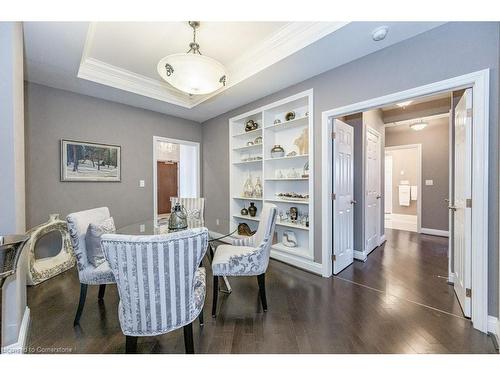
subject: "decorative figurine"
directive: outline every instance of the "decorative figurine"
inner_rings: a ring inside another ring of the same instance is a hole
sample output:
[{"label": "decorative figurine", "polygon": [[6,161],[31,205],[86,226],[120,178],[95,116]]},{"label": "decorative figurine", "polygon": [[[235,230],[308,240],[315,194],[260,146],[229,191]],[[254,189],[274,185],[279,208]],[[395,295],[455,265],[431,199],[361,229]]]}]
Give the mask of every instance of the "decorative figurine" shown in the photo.
[{"label": "decorative figurine", "polygon": [[281,123],[281,120],[279,119],[275,119],[274,122],[275,126],[276,125]]},{"label": "decorative figurine", "polygon": [[254,142],[250,141],[249,140],[246,144],[246,146],[253,146],[254,144]]},{"label": "decorative figurine", "polygon": [[243,189],[243,196],[249,198],[250,198],[253,196],[254,190],[254,186],[252,182],[252,178],[250,172],[249,175],[247,179],[244,184]]},{"label": "decorative figurine", "polygon": [[285,156],[289,157],[293,157],[297,155],[297,152],[296,151],[292,151],[290,152]]},{"label": "decorative figurine", "polygon": [[246,216],[248,215],[248,209],[244,206],[241,210],[241,212],[240,210],[241,215]]},{"label": "decorative figurine", "polygon": [[298,245],[297,239],[294,232],[292,231],[287,230],[283,232],[283,238],[282,242],[284,246],[291,247],[297,247]]},{"label": "decorative figurine", "polygon": [[248,120],[245,125],[245,131],[247,132],[252,131],[258,129],[258,123],[253,120]]},{"label": "decorative figurine", "polygon": [[295,119],[295,112],[293,111],[289,111],[291,112],[286,113],[285,118],[286,121],[289,121]]},{"label": "decorative figurine", "polygon": [[254,187],[254,195],[256,198],[260,198],[262,197],[263,189],[261,182],[259,177],[257,177],[255,186]]},{"label": "decorative figurine", "polygon": [[304,155],[308,154],[309,137],[308,133],[308,129],[304,129],[302,132],[301,136],[296,139],[295,138],[294,145],[298,147],[300,155]]},{"label": "decorative figurine", "polygon": [[298,211],[297,207],[293,207],[295,206],[291,207],[290,208],[290,220],[293,222],[297,221],[298,215]]},{"label": "decorative figurine", "polygon": [[238,226],[238,230],[237,230],[239,235],[247,236],[251,236],[256,232],[251,230],[247,223],[240,223]]},{"label": "decorative figurine", "polygon": [[254,143],[256,145],[258,145],[262,143],[262,136],[257,136],[259,137],[255,138]]},{"label": "decorative figurine", "polygon": [[271,150],[271,157],[274,158],[283,157],[285,153],[285,152],[284,148],[279,145],[274,145],[274,146]]},{"label": "decorative figurine", "polygon": [[307,161],[304,166],[303,168],[303,172],[302,177],[305,178],[309,178],[309,162]]},{"label": "decorative figurine", "polygon": [[248,209],[249,213],[251,217],[255,217],[257,213],[257,208],[254,204],[254,202],[250,202],[250,205]]}]

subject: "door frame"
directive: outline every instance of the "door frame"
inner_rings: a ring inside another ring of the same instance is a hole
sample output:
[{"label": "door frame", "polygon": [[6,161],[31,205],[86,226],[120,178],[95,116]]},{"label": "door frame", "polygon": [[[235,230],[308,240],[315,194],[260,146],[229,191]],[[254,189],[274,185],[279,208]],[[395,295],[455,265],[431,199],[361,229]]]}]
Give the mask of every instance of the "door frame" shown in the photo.
[{"label": "door frame", "polygon": [[[489,149],[488,145],[489,125],[489,85],[490,69],[484,69],[479,71],[440,81],[336,108],[322,112],[322,161],[331,160],[332,152],[332,141],[331,137],[332,125],[331,119],[420,97],[469,87],[473,87],[473,137],[474,141],[472,173],[472,199],[473,203],[472,220],[472,246],[475,250],[472,259],[472,319],[473,327],[485,333],[488,329],[488,181]],[[323,276],[328,277],[332,276],[332,232],[328,228],[332,218],[332,205],[324,203],[332,199],[332,163],[322,162],[322,200],[324,209],[322,211],[322,252]]]},{"label": "door frame", "polygon": [[[393,176],[392,171],[393,163],[393,159],[392,155],[386,155],[385,146],[384,149],[384,223],[385,221],[385,215],[387,214],[386,209],[388,200],[390,203],[391,209],[389,213],[392,214],[393,208],[392,200],[393,198],[393,191],[392,186]],[[391,180],[391,184],[390,189],[387,189],[386,181],[388,176],[387,169],[387,163],[388,157],[390,157],[391,163],[391,170],[390,174]],[[386,198],[388,198],[388,193],[390,190],[390,200]]]},{"label": "door frame", "polygon": [[[201,187],[201,162],[200,147],[200,143],[191,141],[169,138],[164,137],[160,136],[153,136],[153,182],[152,186],[153,200],[153,211],[154,223],[156,223],[158,218],[157,209],[158,211],[157,190],[157,156],[156,146],[157,142],[164,142],[195,146],[198,158],[197,189],[197,197],[200,197],[201,193],[200,189]],[[180,160],[178,163],[178,170],[180,174]],[[178,189],[180,189],[180,177],[179,179],[178,184]]]},{"label": "door frame", "polygon": [[[417,197],[418,195],[417,202],[417,232],[422,233],[421,219],[422,217],[422,197],[423,199],[422,190],[422,144],[408,144],[404,145],[390,146],[384,148],[384,151],[391,151],[405,149],[417,149]],[[385,205],[385,199],[384,202]]]}]

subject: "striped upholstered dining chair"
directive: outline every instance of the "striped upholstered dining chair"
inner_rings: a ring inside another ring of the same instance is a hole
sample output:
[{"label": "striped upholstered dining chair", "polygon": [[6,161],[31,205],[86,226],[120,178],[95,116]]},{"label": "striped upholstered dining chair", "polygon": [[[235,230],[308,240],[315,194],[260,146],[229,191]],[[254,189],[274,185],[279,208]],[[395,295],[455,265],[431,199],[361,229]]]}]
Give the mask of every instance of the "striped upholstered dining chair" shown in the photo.
[{"label": "striped upholstered dining chair", "polygon": [[172,207],[177,203],[180,203],[186,209],[188,220],[204,220],[204,198],[185,198],[171,197],[170,199]]},{"label": "striped upholstered dining chair", "polygon": [[217,247],[212,263],[213,281],[213,295],[212,316],[216,317],[217,302],[219,289],[219,276],[257,276],[260,298],[262,306],[264,312],[267,311],[267,303],[265,287],[265,273],[268,267],[277,214],[277,208],[274,204],[268,203],[264,203],[258,228],[256,233],[252,236],[241,239],[235,239],[232,245],[228,245],[224,244]]},{"label": "striped upholstered dining chair", "polygon": [[120,324],[122,331],[126,337],[126,353],[134,353],[137,348],[137,340],[139,336],[154,336],[164,334],[183,327],[186,353],[194,353],[192,322],[199,316],[201,326],[203,322],[203,311],[206,289],[205,269],[198,266],[205,253],[208,242],[208,230],[204,228],[197,228],[163,235],[140,236],[105,234],[101,237],[102,248],[116,281],[120,299],[118,310]]}]

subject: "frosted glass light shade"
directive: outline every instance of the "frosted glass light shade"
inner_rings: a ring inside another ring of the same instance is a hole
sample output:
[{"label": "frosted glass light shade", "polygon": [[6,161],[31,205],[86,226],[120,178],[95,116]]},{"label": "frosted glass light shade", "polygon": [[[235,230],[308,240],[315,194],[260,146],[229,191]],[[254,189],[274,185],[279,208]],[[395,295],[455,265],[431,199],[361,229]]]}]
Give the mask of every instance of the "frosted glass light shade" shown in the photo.
[{"label": "frosted glass light shade", "polygon": [[[197,95],[209,94],[219,89],[225,85],[221,82],[221,78],[226,75],[224,66],[215,59],[202,55],[190,53],[180,53],[167,56],[160,60],[157,67],[158,73],[165,81],[177,89],[190,94]],[[169,76],[167,73],[166,64],[171,66],[173,70]]]},{"label": "frosted glass light shade", "polygon": [[423,130],[428,124],[424,122],[420,122],[422,123],[415,123],[410,125],[410,128],[414,130],[415,131]]}]

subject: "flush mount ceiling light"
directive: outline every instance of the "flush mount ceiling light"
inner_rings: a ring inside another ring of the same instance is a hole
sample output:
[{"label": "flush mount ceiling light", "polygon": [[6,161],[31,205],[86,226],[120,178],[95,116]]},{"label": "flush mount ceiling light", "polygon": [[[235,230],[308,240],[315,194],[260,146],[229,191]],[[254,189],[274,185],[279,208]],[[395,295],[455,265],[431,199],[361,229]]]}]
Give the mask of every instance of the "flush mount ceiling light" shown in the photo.
[{"label": "flush mount ceiling light", "polygon": [[409,100],[404,102],[398,103],[396,104],[398,107],[403,108],[409,105],[413,102],[413,100]]},{"label": "flush mount ceiling light", "polygon": [[429,125],[425,122],[417,122],[419,123],[414,123],[409,125],[411,129],[415,130],[413,131],[418,131],[423,129]]},{"label": "flush mount ceiling light", "polygon": [[383,40],[387,36],[388,30],[389,28],[386,26],[382,26],[377,28],[372,31],[372,39],[375,41],[379,41]]},{"label": "flush mount ceiling light", "polygon": [[196,41],[196,30],[200,25],[200,21],[189,21],[189,25],[193,30],[193,40],[189,45],[190,49],[185,53],[172,54],[161,59],[157,66],[158,73],[165,81],[177,89],[192,95],[200,95],[212,93],[226,85],[226,74],[224,66],[216,60],[207,56],[202,55],[200,51],[200,46]]}]

